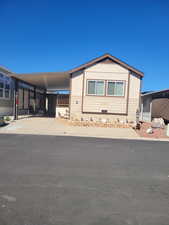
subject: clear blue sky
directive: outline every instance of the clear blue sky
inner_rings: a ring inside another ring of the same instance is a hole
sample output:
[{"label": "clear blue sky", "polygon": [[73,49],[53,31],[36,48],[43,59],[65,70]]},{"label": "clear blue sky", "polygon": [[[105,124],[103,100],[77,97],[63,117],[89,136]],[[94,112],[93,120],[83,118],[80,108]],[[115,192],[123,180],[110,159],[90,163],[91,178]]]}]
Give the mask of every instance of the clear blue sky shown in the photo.
[{"label": "clear blue sky", "polygon": [[32,72],[61,71],[70,69],[107,52],[121,59],[127,63],[141,70],[145,73],[145,77],[143,81],[143,90],[156,90],[169,88],[169,0],[125,0],[119,1],[109,0],[105,1],[95,0],[64,0],[60,1],[54,0],[0,0],[0,64],[15,72]]}]

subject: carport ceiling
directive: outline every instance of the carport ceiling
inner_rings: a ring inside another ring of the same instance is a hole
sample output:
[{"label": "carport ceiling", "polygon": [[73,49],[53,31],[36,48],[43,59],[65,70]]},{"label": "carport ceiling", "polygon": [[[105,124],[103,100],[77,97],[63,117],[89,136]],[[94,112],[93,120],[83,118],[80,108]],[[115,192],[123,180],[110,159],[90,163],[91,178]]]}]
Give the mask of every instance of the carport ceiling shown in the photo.
[{"label": "carport ceiling", "polygon": [[11,77],[13,77],[23,81],[41,88],[44,88],[48,90],[52,89],[53,90],[69,90],[70,88],[70,74],[67,72],[46,72],[42,73],[38,73],[20,74],[11,74]]}]

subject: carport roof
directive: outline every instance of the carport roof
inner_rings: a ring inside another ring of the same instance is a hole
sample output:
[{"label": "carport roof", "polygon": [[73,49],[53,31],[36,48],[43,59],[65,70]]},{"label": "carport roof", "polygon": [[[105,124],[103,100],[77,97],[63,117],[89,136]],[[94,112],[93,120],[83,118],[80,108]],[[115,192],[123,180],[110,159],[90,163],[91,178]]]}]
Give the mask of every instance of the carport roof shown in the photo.
[{"label": "carport roof", "polygon": [[162,95],[160,96],[167,94],[169,94],[169,89],[163,89],[165,90],[156,91],[144,92],[146,93],[143,92],[141,96],[144,96],[142,97],[147,96],[151,96],[149,95],[154,96]]},{"label": "carport roof", "polygon": [[11,74],[11,77],[13,77],[25,82],[36,86],[42,88],[50,90],[50,89],[55,90],[69,90],[70,88],[70,76],[69,72],[43,72],[41,73],[34,73],[14,74],[16,73]]}]

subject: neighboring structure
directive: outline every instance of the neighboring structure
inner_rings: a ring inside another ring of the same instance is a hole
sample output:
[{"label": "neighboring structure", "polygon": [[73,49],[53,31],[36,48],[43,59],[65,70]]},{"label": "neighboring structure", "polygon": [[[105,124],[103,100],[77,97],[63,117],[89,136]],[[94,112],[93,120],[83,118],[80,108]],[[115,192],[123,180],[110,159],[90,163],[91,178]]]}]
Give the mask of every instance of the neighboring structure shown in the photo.
[{"label": "neighboring structure", "polygon": [[[37,100],[41,98],[43,103],[46,97],[46,93],[51,93],[47,95],[47,110],[49,115],[58,116],[63,114],[73,120],[75,119],[96,120],[102,119],[130,121],[136,121],[136,111],[140,109],[140,96],[141,82],[144,75],[143,73],[109,54],[106,54],[76,68],[65,72],[42,73],[26,74],[18,74],[12,73],[11,76],[15,81],[15,95],[18,96],[19,102],[19,106],[18,108],[20,113],[30,113],[30,106],[34,107],[31,99]],[[67,91],[67,95],[55,93],[57,90]],[[16,99],[15,101],[15,115],[16,113]],[[38,108],[42,105],[39,102],[39,107],[35,106]],[[37,98],[38,95],[42,97]],[[44,110],[44,104],[42,108]]]},{"label": "neighboring structure", "polygon": [[17,115],[20,115],[34,113],[40,111],[38,110],[43,110],[44,112],[45,105],[45,101],[44,94],[45,90],[33,85],[26,83],[23,81],[19,79],[15,79],[12,72],[3,67],[0,67],[0,117],[9,116],[14,116],[16,119]]},{"label": "neighboring structure", "polygon": [[169,121],[169,89],[165,90],[157,91],[152,92],[142,93],[141,98],[141,107],[140,120],[147,122],[151,122],[153,118],[162,118]]},{"label": "neighboring structure", "polygon": [[0,117],[5,116],[12,115],[13,111],[13,106],[14,100],[13,91],[14,87],[13,78],[12,80],[10,76],[11,72],[10,71],[3,67],[0,67]]}]

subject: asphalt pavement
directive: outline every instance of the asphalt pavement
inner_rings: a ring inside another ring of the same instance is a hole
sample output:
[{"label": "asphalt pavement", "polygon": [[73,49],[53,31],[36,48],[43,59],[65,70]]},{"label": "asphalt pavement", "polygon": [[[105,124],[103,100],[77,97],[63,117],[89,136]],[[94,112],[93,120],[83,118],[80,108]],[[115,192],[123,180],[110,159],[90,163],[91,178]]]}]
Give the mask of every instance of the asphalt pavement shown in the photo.
[{"label": "asphalt pavement", "polygon": [[104,139],[77,137],[34,135],[0,134],[0,225],[169,225],[169,142]]}]

